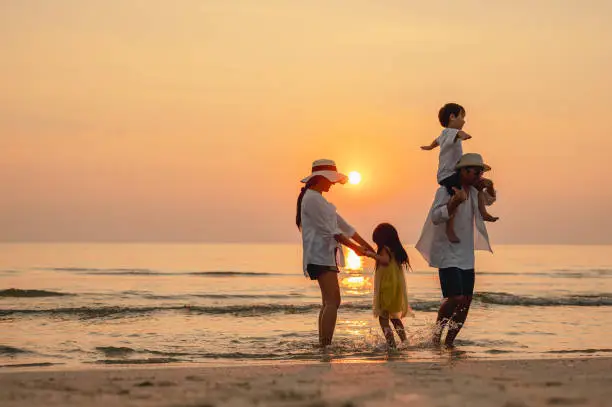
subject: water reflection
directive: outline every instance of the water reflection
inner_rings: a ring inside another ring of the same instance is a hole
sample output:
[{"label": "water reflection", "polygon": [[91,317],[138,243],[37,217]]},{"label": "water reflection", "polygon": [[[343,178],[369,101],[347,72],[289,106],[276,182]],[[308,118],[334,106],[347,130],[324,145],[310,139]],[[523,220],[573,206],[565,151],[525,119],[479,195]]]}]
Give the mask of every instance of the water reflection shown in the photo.
[{"label": "water reflection", "polygon": [[351,286],[352,287],[360,287],[364,285],[365,279],[363,276],[352,276],[345,278],[346,282],[346,284]]},{"label": "water reflection", "polygon": [[345,294],[360,295],[369,295],[372,290],[372,276],[354,275],[349,275],[340,279],[340,284],[343,289]]},{"label": "water reflection", "polygon": [[346,266],[344,269],[344,275],[340,279],[340,284],[346,294],[359,295],[363,295],[370,294],[372,289],[372,277],[369,275],[364,275],[364,267],[362,258],[358,256],[355,252],[348,248],[345,254],[346,262]]},{"label": "water reflection", "polygon": [[357,255],[353,250],[349,249],[346,250],[348,250],[345,257],[346,259],[346,269],[352,271],[356,271],[363,270],[362,263],[362,258]]}]

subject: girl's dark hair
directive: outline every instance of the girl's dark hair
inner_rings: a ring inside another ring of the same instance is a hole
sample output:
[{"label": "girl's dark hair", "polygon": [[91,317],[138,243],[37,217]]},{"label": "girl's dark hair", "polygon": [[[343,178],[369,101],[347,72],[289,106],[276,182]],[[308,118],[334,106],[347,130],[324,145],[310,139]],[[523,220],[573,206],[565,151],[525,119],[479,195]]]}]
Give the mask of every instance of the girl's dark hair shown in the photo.
[{"label": "girl's dark hair", "polygon": [[465,115],[465,109],[461,105],[454,103],[447,103],[439,110],[439,114],[438,116],[440,124],[444,127],[448,127],[450,119],[450,115],[452,114],[456,116],[463,112]]},{"label": "girl's dark hair", "polygon": [[377,253],[381,254],[384,248],[387,247],[398,264],[407,266],[410,269],[410,264],[408,255],[400,240],[396,229],[390,223],[382,223],[375,228],[372,239],[377,245]]},{"label": "girl's dark hair", "polygon": [[308,180],[306,184],[302,187],[299,195],[297,199],[296,219],[296,223],[297,227],[301,230],[301,206],[302,202],[305,192],[318,182],[321,176],[318,175],[313,177]]}]

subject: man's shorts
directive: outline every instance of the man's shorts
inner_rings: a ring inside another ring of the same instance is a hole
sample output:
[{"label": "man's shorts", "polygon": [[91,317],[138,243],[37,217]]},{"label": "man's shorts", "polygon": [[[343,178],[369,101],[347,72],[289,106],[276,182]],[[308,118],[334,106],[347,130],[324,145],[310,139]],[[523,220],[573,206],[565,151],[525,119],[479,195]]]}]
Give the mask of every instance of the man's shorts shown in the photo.
[{"label": "man's shorts", "polygon": [[439,269],[439,276],[442,293],[444,298],[456,296],[472,296],[474,292],[475,278],[475,273],[474,269],[470,269],[466,270],[455,267],[445,268]]}]

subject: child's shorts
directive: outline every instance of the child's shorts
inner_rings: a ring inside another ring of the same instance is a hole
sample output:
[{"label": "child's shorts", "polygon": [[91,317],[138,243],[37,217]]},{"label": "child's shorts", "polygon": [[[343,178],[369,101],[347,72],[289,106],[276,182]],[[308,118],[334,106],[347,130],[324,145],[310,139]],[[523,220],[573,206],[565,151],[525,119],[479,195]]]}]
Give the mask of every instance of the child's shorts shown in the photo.
[{"label": "child's shorts", "polygon": [[460,173],[456,172],[454,174],[440,181],[439,184],[440,185],[445,187],[450,196],[454,196],[455,192],[453,188],[461,189],[459,174]]}]

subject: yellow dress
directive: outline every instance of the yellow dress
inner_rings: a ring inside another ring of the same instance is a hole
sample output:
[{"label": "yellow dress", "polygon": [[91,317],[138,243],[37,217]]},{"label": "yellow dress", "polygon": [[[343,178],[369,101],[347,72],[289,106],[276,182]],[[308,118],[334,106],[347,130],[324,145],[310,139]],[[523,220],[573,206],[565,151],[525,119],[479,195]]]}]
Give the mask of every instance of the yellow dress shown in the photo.
[{"label": "yellow dress", "polygon": [[373,311],[375,317],[392,318],[404,318],[408,313],[412,314],[408,301],[405,277],[403,269],[391,255],[391,261],[389,265],[385,266],[379,265],[375,271],[374,286]]}]

